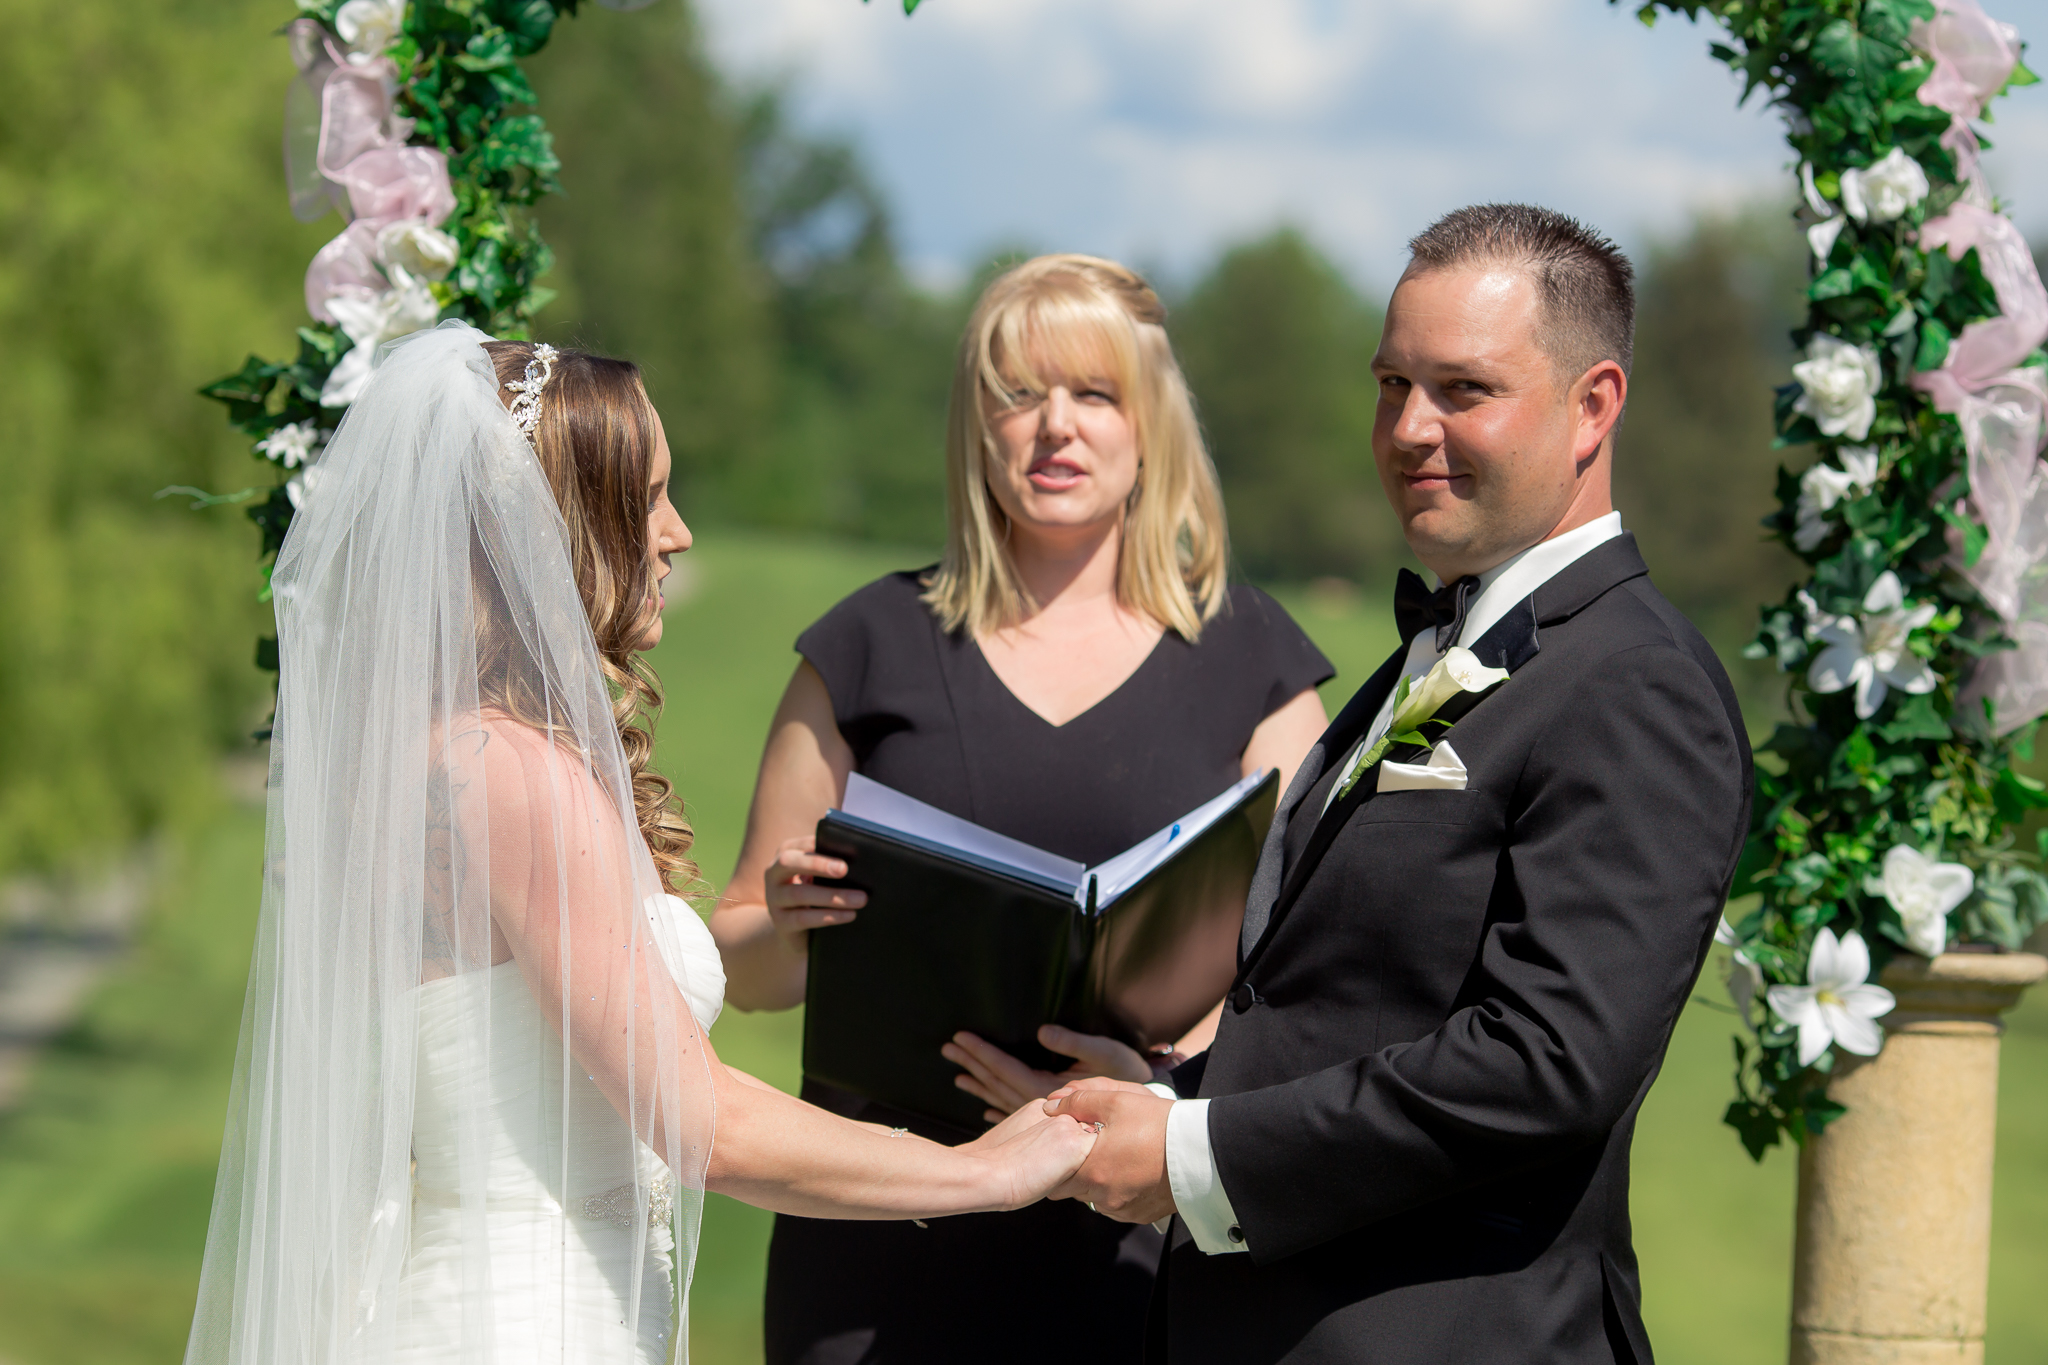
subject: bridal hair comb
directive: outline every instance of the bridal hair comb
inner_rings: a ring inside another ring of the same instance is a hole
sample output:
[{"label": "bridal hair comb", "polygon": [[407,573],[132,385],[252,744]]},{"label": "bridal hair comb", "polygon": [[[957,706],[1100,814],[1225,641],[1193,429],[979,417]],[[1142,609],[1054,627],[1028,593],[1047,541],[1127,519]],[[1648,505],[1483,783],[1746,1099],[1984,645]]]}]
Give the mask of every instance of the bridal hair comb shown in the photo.
[{"label": "bridal hair comb", "polygon": [[523,380],[509,382],[504,387],[517,395],[509,406],[509,411],[516,426],[530,438],[540,418],[542,393],[552,376],[554,363],[558,356],[556,349],[547,343],[540,343],[535,346],[525,369]]}]

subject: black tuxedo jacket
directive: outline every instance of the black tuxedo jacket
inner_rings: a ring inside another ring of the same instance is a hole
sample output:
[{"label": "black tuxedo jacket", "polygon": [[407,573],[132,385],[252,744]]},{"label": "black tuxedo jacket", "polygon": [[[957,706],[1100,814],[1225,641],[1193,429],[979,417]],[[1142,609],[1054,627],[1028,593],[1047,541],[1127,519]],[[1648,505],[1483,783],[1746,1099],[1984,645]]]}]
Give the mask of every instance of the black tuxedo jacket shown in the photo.
[{"label": "black tuxedo jacket", "polygon": [[1731,684],[1702,636],[1652,587],[1632,536],[1620,536],[1569,565],[1489,631],[1473,652],[1513,675],[1448,732],[1469,773],[1468,789],[1377,792],[1374,770],[1322,817],[1339,765],[1373,718],[1401,668],[1398,653],[1354,696],[1309,755],[1281,802],[1248,902],[1240,974],[1213,1047],[1174,1075],[1180,1093],[1208,1097],[1211,1147],[1250,1254],[1204,1256],[1176,1221],[1160,1281],[1148,1354],[1173,1365],[1277,1362],[1649,1362],[1628,1213],[1628,1156],[1634,1121],[1711,940],[1747,825],[1752,768]]}]

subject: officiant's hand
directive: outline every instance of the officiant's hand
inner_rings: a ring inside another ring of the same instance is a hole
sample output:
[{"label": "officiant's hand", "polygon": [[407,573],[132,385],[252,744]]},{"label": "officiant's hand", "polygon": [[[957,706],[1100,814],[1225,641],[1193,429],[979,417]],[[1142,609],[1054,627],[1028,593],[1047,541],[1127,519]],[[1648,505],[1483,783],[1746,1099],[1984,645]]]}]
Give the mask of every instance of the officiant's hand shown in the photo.
[{"label": "officiant's hand", "polygon": [[1042,1106],[1046,1114],[1077,1119],[1085,1127],[1098,1129],[1096,1142],[1076,1176],[1052,1192],[1052,1198],[1078,1198],[1106,1217],[1129,1223],[1154,1223],[1176,1212],[1166,1165],[1166,1126],[1173,1103],[1140,1085],[1097,1078],[1081,1081],[1058,1091]]},{"label": "officiant's hand", "polygon": [[772,925],[783,948],[797,957],[808,953],[807,935],[812,929],[847,923],[854,919],[856,910],[866,905],[866,893],[856,889],[816,885],[816,877],[844,878],[849,870],[845,860],[815,852],[815,833],[786,839],[764,873],[765,901]]},{"label": "officiant's hand", "polygon": [[[1155,1061],[1114,1038],[1079,1033],[1050,1023],[1039,1028],[1037,1041],[1049,1051],[1075,1058],[1075,1065],[1058,1074],[1035,1069],[972,1033],[962,1031],[941,1048],[943,1057],[966,1070],[954,1079],[956,1085],[990,1106],[983,1117],[994,1124],[1034,1100],[1042,1100],[1064,1086],[1092,1076],[1139,1082],[1155,1079]],[[1179,1054],[1161,1054],[1159,1062],[1177,1058]]]}]

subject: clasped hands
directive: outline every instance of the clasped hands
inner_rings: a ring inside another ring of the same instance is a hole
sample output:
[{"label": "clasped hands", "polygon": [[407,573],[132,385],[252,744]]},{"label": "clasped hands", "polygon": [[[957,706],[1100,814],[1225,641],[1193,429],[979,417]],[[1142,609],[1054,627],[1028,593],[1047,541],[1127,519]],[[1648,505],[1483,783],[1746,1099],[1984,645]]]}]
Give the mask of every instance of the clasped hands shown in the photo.
[{"label": "clasped hands", "polygon": [[1153,1223],[1176,1213],[1166,1162],[1166,1132],[1168,1116],[1174,1103],[1138,1084],[1098,1077],[1077,1081],[1056,1091],[1042,1103],[1047,1118],[1068,1116],[1097,1131],[1096,1139],[1080,1169],[1048,1197],[1079,1199],[1107,1217],[1126,1223]]},{"label": "clasped hands", "polygon": [[[1039,1030],[1039,1042],[1049,1050],[1076,1058],[1076,1065],[1060,1076],[1034,1069],[969,1032],[959,1034],[942,1050],[947,1059],[966,1069],[955,1083],[991,1106],[986,1116],[992,1123],[1029,1104],[1037,1104],[1047,1119],[1068,1116],[1097,1131],[1097,1136],[1080,1168],[1046,1197],[1082,1200],[1104,1215],[1123,1222],[1155,1222],[1175,1212],[1165,1165],[1165,1122],[1172,1103],[1139,1084],[1157,1072],[1152,1060],[1116,1040],[1048,1025]],[[1176,1055],[1161,1055],[1157,1061],[1166,1064],[1183,1060]]]}]

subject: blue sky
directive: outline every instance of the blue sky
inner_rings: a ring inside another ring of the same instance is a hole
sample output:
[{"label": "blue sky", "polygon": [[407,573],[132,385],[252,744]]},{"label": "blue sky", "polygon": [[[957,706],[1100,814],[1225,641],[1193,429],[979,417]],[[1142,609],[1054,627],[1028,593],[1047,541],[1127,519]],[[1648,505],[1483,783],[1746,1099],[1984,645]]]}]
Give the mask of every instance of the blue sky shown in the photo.
[{"label": "blue sky", "polygon": [[[895,0],[697,0],[715,58],[740,79],[790,78],[803,124],[853,136],[891,196],[906,257],[930,281],[955,279],[1002,245],[1095,251],[1184,278],[1225,246],[1286,221],[1304,227],[1364,287],[1382,290],[1400,270],[1403,241],[1445,209],[1485,199],[1532,199],[1592,220],[1632,248],[1683,223],[1691,211],[1792,192],[1777,116],[1755,105],[1737,110],[1737,79],[1705,52],[1711,32],[1670,18],[1646,32],[1630,11],[1595,0],[932,0],[908,20]],[[1990,173],[2031,238],[2048,240],[2048,83],[2002,100]],[[2048,44],[2048,0],[1986,0],[1989,12]]]}]

